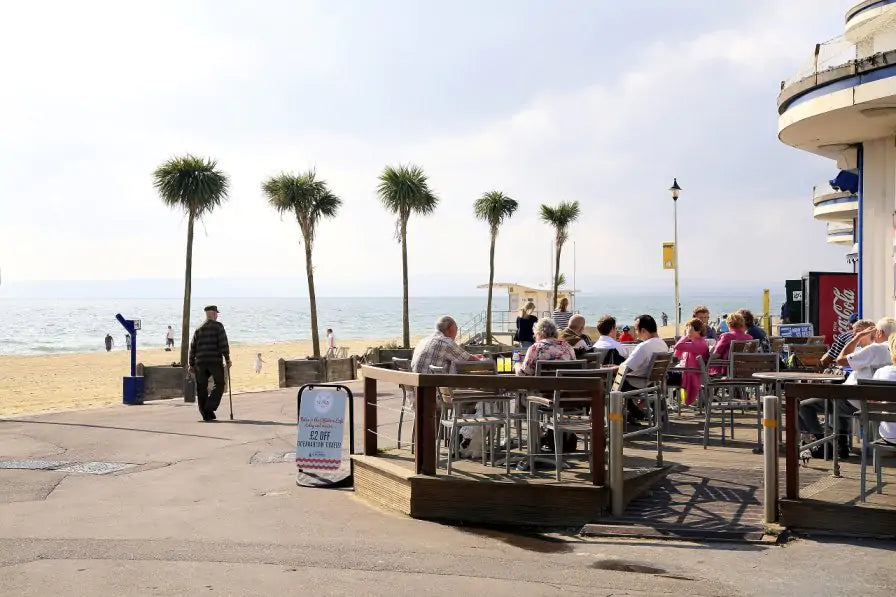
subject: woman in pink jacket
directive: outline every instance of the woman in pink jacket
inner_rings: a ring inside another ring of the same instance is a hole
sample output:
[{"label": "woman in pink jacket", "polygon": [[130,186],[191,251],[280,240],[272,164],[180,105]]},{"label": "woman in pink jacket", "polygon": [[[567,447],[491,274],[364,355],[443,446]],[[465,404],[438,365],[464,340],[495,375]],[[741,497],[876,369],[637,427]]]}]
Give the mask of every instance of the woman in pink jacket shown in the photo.
[{"label": "woman in pink jacket", "polygon": [[[731,331],[721,334],[714,348],[713,354],[722,360],[728,359],[732,340],[744,340],[748,341],[754,338],[745,331],[746,325],[744,317],[739,313],[732,313],[727,316],[726,321]],[[715,375],[727,373],[727,367],[714,367],[710,369],[710,373]]]},{"label": "woman in pink jacket", "polygon": [[[691,405],[697,400],[701,386],[701,376],[697,359],[701,356],[705,365],[709,358],[709,347],[703,336],[707,327],[700,319],[694,318],[686,323],[685,333],[674,346],[674,354],[680,360],[679,367],[697,370],[693,371],[678,372],[672,369],[669,374],[669,385],[679,385],[685,392],[685,405]],[[676,379],[680,376],[680,381]]]}]

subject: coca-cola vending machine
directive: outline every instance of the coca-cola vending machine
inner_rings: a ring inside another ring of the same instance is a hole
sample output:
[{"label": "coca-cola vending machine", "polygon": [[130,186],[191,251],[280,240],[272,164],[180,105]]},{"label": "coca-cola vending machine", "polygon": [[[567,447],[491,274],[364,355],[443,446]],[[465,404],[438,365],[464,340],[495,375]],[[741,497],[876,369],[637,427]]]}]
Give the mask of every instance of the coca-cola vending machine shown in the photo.
[{"label": "coca-cola vending machine", "polygon": [[808,322],[813,324],[816,335],[824,335],[826,343],[831,344],[836,336],[850,330],[849,317],[858,311],[857,275],[853,273],[825,272],[809,272],[803,276],[805,293],[804,300]]}]

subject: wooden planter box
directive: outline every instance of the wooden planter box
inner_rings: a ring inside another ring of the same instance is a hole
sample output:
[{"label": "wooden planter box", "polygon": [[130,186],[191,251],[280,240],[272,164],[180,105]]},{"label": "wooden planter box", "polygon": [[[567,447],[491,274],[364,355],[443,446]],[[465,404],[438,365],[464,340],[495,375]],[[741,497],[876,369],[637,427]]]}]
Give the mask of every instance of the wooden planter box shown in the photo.
[{"label": "wooden planter box", "polygon": [[351,380],[356,379],[356,362],[355,357],[341,359],[305,359],[287,360],[282,358],[278,360],[278,379],[280,388],[297,387],[310,383],[322,383]]},{"label": "wooden planter box", "polygon": [[373,362],[378,363],[391,363],[393,358],[411,359],[413,354],[413,349],[408,349],[398,348],[394,349],[378,348],[375,351]]},{"label": "wooden planter box", "polygon": [[182,367],[162,366],[146,366],[139,362],[137,366],[137,375],[144,377],[144,400],[150,400],[183,397],[185,372]]}]

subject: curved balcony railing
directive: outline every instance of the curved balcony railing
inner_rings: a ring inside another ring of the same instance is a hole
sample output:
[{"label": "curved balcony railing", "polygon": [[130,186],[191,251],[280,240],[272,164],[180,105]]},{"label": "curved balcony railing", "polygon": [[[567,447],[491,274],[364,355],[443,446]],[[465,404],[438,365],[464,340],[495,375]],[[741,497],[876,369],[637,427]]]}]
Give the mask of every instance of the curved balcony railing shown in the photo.
[{"label": "curved balcony railing", "polygon": [[839,244],[852,245],[854,242],[854,228],[852,223],[847,224],[836,222],[829,222],[827,225],[827,242],[833,244]]}]

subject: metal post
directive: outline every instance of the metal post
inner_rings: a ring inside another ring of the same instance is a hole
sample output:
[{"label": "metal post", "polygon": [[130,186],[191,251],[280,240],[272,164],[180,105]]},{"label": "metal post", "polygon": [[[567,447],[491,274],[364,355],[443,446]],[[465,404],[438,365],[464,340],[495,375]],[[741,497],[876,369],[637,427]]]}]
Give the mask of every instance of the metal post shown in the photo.
[{"label": "metal post", "polygon": [[674,283],[675,305],[675,334],[676,340],[680,335],[680,313],[679,282],[679,272],[677,230],[677,198],[673,198],[674,212],[674,233],[673,240],[674,262]]},{"label": "metal post", "polygon": [[779,492],[778,481],[778,414],[777,414],[779,403],[777,396],[763,396],[763,419],[762,424],[763,428],[764,486],[764,518],[767,523],[772,523],[778,521],[777,504]]},{"label": "metal post", "polygon": [[620,392],[612,392],[610,396],[610,406],[608,418],[610,442],[609,469],[611,500],[611,509],[612,515],[617,517],[623,515],[624,505],[623,445],[623,420],[624,398]]}]

